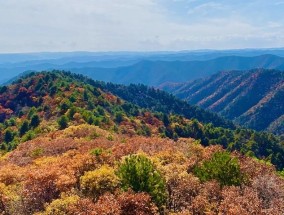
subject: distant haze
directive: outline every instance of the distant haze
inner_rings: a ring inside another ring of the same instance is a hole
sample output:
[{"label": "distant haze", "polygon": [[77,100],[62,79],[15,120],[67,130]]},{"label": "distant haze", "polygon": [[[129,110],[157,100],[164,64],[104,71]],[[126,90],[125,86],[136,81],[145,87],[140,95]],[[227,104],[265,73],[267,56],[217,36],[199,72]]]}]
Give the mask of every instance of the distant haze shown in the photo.
[{"label": "distant haze", "polygon": [[237,0],[141,0],[23,0],[2,0],[0,10],[0,53],[55,51],[132,51],[175,50],[218,49],[284,47],[284,0],[278,0]]}]

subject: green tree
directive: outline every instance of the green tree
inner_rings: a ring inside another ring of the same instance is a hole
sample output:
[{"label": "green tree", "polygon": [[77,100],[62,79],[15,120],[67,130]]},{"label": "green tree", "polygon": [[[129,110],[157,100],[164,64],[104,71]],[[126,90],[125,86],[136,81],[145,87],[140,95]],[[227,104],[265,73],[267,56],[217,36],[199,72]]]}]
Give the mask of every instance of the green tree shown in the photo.
[{"label": "green tree", "polygon": [[165,204],[167,195],[165,181],[163,177],[160,173],[155,167],[150,159],[143,155],[130,155],[125,158],[120,165],[117,174],[121,181],[123,189],[127,190],[129,188],[136,192],[146,192],[150,195],[157,206],[161,208]]},{"label": "green tree", "polygon": [[203,182],[210,180],[217,180],[220,184],[222,186],[228,185],[229,186],[233,185],[237,186],[242,184],[243,183],[245,178],[240,169],[240,166],[237,158],[231,157],[229,152],[216,152],[212,157],[211,159],[203,162],[203,164],[194,168],[194,174]]},{"label": "green tree", "polygon": [[7,144],[8,143],[12,141],[14,137],[13,132],[9,129],[7,129],[4,135],[4,140]]},{"label": "green tree", "polygon": [[39,126],[40,122],[40,117],[36,114],[31,117],[31,121],[30,126],[34,128],[37,128],[35,127]]},{"label": "green tree", "polygon": [[68,118],[64,115],[60,117],[57,122],[59,126],[59,129],[63,130],[64,129],[68,127]]},{"label": "green tree", "polygon": [[22,124],[19,130],[20,137],[21,136],[23,136],[28,130],[29,132],[29,123],[26,119]]},{"label": "green tree", "polygon": [[68,116],[69,120],[73,120],[74,118],[73,117],[76,112],[76,108],[73,106],[68,110],[67,114],[67,118]]},{"label": "green tree", "polygon": [[54,96],[57,92],[58,88],[57,90],[57,86],[51,86],[49,92],[51,96]]},{"label": "green tree", "polygon": [[66,113],[66,112],[70,107],[70,103],[68,101],[64,101],[60,106],[60,110],[62,114]]},{"label": "green tree", "polygon": [[88,90],[84,90],[83,97],[84,101],[88,101],[89,97],[87,91]]},{"label": "green tree", "polygon": [[1,94],[6,92],[8,89],[8,87],[7,86],[3,86],[1,87],[0,85],[0,92]]},{"label": "green tree", "polygon": [[124,120],[124,116],[123,112],[120,111],[116,113],[115,116],[115,120],[118,124],[122,122]]},{"label": "green tree", "polygon": [[33,107],[29,110],[28,117],[28,119],[32,119],[30,118],[36,113],[36,109],[37,108]]}]

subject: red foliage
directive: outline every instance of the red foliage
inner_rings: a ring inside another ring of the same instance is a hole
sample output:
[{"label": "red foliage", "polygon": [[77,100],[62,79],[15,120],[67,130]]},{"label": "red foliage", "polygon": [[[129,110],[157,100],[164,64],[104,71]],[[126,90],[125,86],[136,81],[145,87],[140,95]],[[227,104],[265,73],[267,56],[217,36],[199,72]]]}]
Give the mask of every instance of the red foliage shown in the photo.
[{"label": "red foliage", "polygon": [[24,182],[22,195],[23,199],[23,204],[25,211],[26,211],[30,214],[44,209],[44,204],[50,202],[54,199],[58,198],[60,194],[60,192],[57,187],[56,184],[56,176],[54,172],[46,171],[34,171],[28,176],[28,180]]},{"label": "red foliage", "polygon": [[122,212],[123,215],[153,215],[158,213],[157,208],[153,203],[152,204],[151,198],[148,194],[144,193],[136,193],[136,194],[129,191],[125,193],[124,193],[118,197],[118,202],[120,203]]},{"label": "red foliage", "polygon": [[83,198],[85,199],[80,199],[76,204],[72,205],[69,206],[67,214],[70,215],[97,215],[95,205],[92,201],[91,199]]}]

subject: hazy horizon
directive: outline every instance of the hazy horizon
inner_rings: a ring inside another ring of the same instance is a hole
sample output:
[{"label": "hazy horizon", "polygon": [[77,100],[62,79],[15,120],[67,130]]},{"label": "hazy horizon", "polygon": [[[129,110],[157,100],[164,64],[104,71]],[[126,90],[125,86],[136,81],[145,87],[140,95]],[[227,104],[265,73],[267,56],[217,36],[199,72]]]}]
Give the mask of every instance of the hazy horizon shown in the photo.
[{"label": "hazy horizon", "polygon": [[1,30],[0,41],[0,53],[24,53],[47,52],[73,52],[77,51],[100,52],[115,52],[119,51],[134,52],[197,50],[216,50],[247,49],[280,48],[284,47],[284,13],[284,0],[276,0],[272,2],[264,0],[239,1],[227,0],[118,0],[112,0],[108,2],[101,0],[84,0],[80,1],[72,0],[43,0],[39,1],[31,0],[11,0],[2,1],[0,11],[0,26]]},{"label": "hazy horizon", "polygon": [[51,51],[39,51],[9,52],[0,52],[0,55],[4,55],[31,54],[69,54],[73,53],[84,54],[84,53],[89,54],[87,53],[94,54],[113,54],[126,53],[149,54],[153,54],[158,53],[156,54],[163,53],[196,53],[201,52],[199,53],[206,52],[222,52],[243,51],[259,51],[264,50],[262,51],[269,50],[279,50],[284,51],[284,47],[273,47],[261,48],[247,47],[249,48],[229,49],[203,49],[173,50],[152,50],[148,51],[138,50],[129,50],[131,51],[126,50],[106,51],[79,50],[61,51],[55,51],[57,50]]}]

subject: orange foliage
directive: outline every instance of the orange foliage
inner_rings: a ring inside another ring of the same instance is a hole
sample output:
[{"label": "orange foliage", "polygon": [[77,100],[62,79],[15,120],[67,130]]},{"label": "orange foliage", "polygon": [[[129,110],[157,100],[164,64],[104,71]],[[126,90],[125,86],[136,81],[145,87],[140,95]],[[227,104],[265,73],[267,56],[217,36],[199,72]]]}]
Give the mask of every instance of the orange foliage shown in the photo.
[{"label": "orange foliage", "polygon": [[[118,187],[112,194],[93,190],[98,198],[89,199],[80,186],[80,178],[88,172],[93,172],[108,164],[115,172],[117,162],[127,155],[141,152],[147,154],[166,179],[168,197],[167,212],[179,214],[283,214],[284,191],[284,181],[275,174],[274,168],[238,154],[234,154],[240,161],[241,169],[248,177],[247,183],[241,187],[221,187],[217,182],[213,181],[202,183],[192,173],[192,169],[197,165],[210,158],[214,153],[223,149],[217,146],[203,147],[191,139],[181,139],[177,141],[155,137],[148,138],[139,136],[131,137],[124,135],[113,134],[113,141],[106,137],[111,134],[94,126],[73,126],[67,130],[53,132],[54,140],[49,135],[37,138],[22,144],[15,150],[0,159],[0,182],[3,186],[4,192],[0,191],[0,210],[13,214],[9,211],[21,210],[22,214],[29,214],[45,210],[47,204],[59,198],[64,193],[75,192],[78,199],[66,208],[66,214],[140,214],[157,214],[158,212],[149,195],[145,193],[121,192]],[[73,133],[81,138],[74,138]],[[97,135],[92,136],[94,131]],[[98,153],[93,153],[97,149]]]}]

